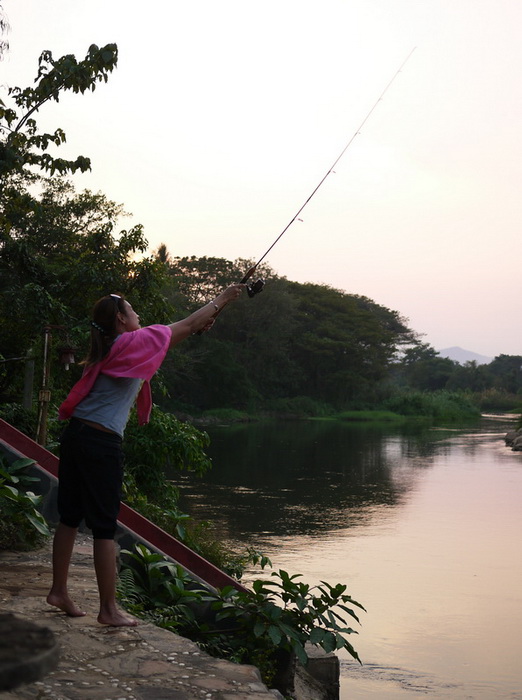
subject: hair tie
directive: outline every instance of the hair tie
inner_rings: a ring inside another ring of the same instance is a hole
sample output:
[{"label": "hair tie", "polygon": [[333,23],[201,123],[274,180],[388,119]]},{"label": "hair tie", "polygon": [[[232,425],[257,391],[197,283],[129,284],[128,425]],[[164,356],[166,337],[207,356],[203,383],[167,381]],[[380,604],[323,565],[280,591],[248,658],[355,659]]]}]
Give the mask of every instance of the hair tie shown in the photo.
[{"label": "hair tie", "polygon": [[107,335],[107,331],[101,325],[94,321],[91,321],[91,326],[95,328],[97,330],[103,335]]}]

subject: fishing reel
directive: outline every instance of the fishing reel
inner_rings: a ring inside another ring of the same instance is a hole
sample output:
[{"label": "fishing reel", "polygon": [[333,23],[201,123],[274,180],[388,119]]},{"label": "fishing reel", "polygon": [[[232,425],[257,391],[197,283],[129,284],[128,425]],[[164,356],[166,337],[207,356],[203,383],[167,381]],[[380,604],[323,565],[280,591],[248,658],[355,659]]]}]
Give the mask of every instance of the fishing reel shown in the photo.
[{"label": "fishing reel", "polygon": [[249,297],[253,297],[257,294],[263,291],[265,283],[261,278],[256,281],[246,285],[246,289]]}]

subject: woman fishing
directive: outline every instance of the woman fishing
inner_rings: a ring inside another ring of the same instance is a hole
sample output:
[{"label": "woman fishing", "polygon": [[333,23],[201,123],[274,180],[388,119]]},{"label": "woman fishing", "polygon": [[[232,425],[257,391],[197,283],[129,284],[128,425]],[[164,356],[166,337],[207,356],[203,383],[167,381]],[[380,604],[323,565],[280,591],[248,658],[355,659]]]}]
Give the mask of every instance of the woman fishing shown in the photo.
[{"label": "woman fishing", "polygon": [[59,410],[59,419],[71,419],[61,438],[58,497],[59,524],[53,540],[53,583],[46,602],[75,617],[85,615],[70,598],[67,585],[69,566],[78,527],[83,518],[92,532],[94,560],[100,603],[98,623],[116,626],[135,626],[137,621],[121,612],[116,605],[116,553],[114,539],[120,505],[123,472],[122,439],[131,408],[135,401],[139,424],[148,423],[152,404],[150,388],[150,380],[161,365],[168,350],[192,334],[208,330],[212,326],[215,315],[228,303],[237,299],[245,286],[241,283],[227,288],[212,301],[182,320],[168,325],[153,325],[141,328],[139,317],[127,300],[116,294],[105,295],[94,305],[91,333],[91,342],[82,377],[74,386]]}]

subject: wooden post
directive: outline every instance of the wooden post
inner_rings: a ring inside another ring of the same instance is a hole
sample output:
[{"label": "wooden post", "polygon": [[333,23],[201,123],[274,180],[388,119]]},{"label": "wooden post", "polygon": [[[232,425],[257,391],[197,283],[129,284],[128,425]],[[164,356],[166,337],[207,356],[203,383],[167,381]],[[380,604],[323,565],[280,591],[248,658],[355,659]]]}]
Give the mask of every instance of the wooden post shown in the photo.
[{"label": "wooden post", "polygon": [[37,433],[36,441],[43,446],[46,444],[47,436],[47,426],[48,410],[51,394],[49,385],[50,383],[50,349],[52,337],[50,326],[46,326],[44,330],[43,376],[42,387],[39,393],[39,411]]}]

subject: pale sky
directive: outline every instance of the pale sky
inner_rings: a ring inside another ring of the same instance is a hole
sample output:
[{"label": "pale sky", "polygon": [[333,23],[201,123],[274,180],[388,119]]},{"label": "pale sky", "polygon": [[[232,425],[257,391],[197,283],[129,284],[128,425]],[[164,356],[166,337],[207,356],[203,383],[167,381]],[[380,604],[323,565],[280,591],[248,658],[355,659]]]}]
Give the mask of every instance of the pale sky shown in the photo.
[{"label": "pale sky", "polygon": [[69,142],[59,150],[63,157],[83,154],[92,158],[92,173],[75,177],[77,188],[102,192],[134,215],[123,226],[142,223],[152,251],[163,241],[171,254],[259,259],[302,205],[350,139],[411,50],[416,49],[338,165],[265,261],[279,274],[300,282],[318,282],[367,297],[408,317],[410,326],[437,349],[456,345],[487,356],[522,353],[520,274],[522,206],[522,3],[517,0],[267,0],[261,4],[240,0],[158,0],[145,4],[130,0],[4,0],[2,4],[11,25],[9,52],[0,65],[0,84],[26,86],[33,83],[41,50],[50,49],[56,58],[68,52],[82,60],[91,44],[118,43],[119,67],[93,94],[69,96],[42,109],[38,121],[43,128],[63,127]]}]

